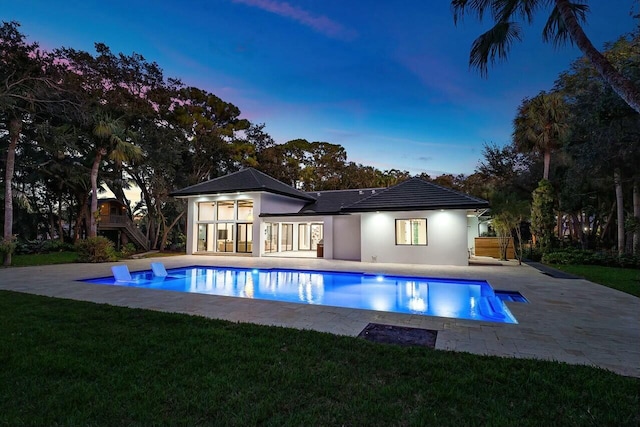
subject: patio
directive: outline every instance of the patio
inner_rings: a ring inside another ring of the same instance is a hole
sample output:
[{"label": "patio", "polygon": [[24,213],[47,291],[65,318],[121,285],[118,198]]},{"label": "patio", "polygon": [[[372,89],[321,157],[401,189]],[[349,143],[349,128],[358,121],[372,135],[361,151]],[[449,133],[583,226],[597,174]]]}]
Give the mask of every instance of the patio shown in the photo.
[{"label": "patio", "polygon": [[110,276],[113,263],[61,265],[0,269],[0,289],[11,290],[49,296],[170,312],[178,312],[234,321],[308,329],[345,335],[356,336],[371,322],[438,330],[436,349],[511,357],[553,360],[575,364],[595,365],[623,375],[640,377],[640,299],[633,296],[580,279],[560,279],[551,277],[530,266],[477,258],[469,267],[366,263],[308,258],[236,257],[202,256],[194,255],[125,261],[132,271],[149,269],[152,261],[161,261],[169,268],[193,265],[208,265],[263,268],[276,267],[411,275],[448,278],[485,279],[496,289],[519,291],[529,300],[529,304],[506,303],[520,324],[514,325],[480,322],[446,318],[275,302],[124,287],[98,286],[76,281],[84,278]]}]

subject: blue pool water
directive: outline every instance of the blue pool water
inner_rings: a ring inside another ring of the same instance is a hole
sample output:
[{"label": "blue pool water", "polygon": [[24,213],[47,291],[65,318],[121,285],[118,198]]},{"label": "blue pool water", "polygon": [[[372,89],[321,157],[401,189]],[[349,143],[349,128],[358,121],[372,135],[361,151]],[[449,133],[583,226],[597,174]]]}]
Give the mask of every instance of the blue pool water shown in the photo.
[{"label": "blue pool water", "polygon": [[515,318],[486,281],[442,279],[419,277],[387,276],[355,273],[274,269],[250,269],[195,266],[168,270],[168,277],[155,277],[151,271],[131,272],[132,281],[117,281],[112,277],[83,280],[95,284],[134,287],[257,299],[382,311],[506,323],[517,323]]}]

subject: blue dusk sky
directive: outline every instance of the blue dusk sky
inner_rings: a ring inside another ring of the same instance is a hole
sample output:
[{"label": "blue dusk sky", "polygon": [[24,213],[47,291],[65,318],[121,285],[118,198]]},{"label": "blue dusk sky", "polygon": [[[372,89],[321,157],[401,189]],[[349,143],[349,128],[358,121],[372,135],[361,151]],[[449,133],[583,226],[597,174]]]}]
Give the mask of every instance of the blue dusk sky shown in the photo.
[{"label": "blue dusk sky", "polygon": [[[117,53],[138,53],[160,65],[166,76],[180,78],[185,84],[200,87],[239,107],[243,117],[255,123],[266,123],[266,130],[279,144],[297,138],[341,144],[348,152],[348,160],[383,169],[397,168],[415,174],[472,173],[481,159],[483,143],[509,144],[513,118],[522,99],[552,88],[555,79],[582,53],[572,45],[557,48],[542,42],[541,31],[549,10],[541,10],[532,26],[523,26],[523,41],[513,46],[509,60],[491,67],[487,79],[468,67],[469,48],[475,38],[490,27],[491,21],[479,22],[472,14],[454,26],[449,0],[356,1],[316,0],[283,1],[279,0],[119,0],[99,1],[3,0],[0,18],[21,22],[21,31],[44,48],[71,47],[94,53],[94,42],[103,42]],[[638,11],[638,0],[599,0],[588,2],[591,9],[584,30],[598,49],[638,26],[631,14]]]}]

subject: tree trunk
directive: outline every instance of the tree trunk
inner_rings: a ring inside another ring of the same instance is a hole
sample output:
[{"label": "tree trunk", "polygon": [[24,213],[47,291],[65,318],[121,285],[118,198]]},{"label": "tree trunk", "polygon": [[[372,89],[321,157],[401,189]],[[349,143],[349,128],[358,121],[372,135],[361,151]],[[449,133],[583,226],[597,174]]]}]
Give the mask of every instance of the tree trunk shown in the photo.
[{"label": "tree trunk", "polygon": [[106,150],[99,148],[96,153],[96,156],[93,163],[90,176],[92,192],[91,200],[90,221],[90,225],[89,230],[88,237],[97,237],[97,213],[98,195],[97,180],[99,168],[101,162],[102,156],[106,154]]},{"label": "tree trunk", "polygon": [[616,198],[617,216],[617,244],[618,254],[621,255],[624,253],[625,245],[624,212],[623,199],[623,192],[621,178],[621,173],[619,168],[614,168],[614,181]]},{"label": "tree trunk", "polygon": [[635,218],[635,228],[633,232],[633,245],[632,249],[633,251],[633,255],[640,255],[640,179],[636,178],[633,183],[633,214]]},{"label": "tree trunk", "polygon": [[601,76],[622,99],[637,112],[640,113],[640,92],[629,79],[626,78],[611,65],[611,64],[593,45],[582,29],[571,9],[571,0],[555,0],[556,6],[567,28],[572,40],[586,56]]},{"label": "tree trunk", "polygon": [[73,243],[77,242],[80,238],[82,234],[82,221],[86,218],[87,204],[87,197],[86,193],[82,192],[77,192],[76,197],[79,203],[78,207],[76,211],[77,215],[75,222],[74,228]]},{"label": "tree trunk", "polygon": [[[22,130],[22,119],[15,117],[9,120],[9,144],[7,150],[5,175],[4,228],[3,239],[6,243],[10,243],[13,239],[13,205],[12,184],[15,166],[15,154],[18,140]],[[10,266],[12,261],[12,253],[9,251],[4,255],[3,266]]]},{"label": "tree trunk", "polygon": [[544,151],[543,156],[544,164],[543,179],[548,180],[549,178],[550,165],[551,155],[551,151],[547,149],[547,150]]},{"label": "tree trunk", "polygon": [[573,232],[577,240],[580,241],[582,250],[587,249],[586,244],[585,235],[583,230],[584,224],[582,220],[580,219],[576,213],[571,213],[572,223]]},{"label": "tree trunk", "polygon": [[63,208],[63,199],[62,194],[60,194],[58,202],[58,217],[57,224],[59,236],[59,240],[64,243],[64,237],[63,218],[62,214]]},{"label": "tree trunk", "polygon": [[159,242],[161,229],[162,225],[160,221],[158,221],[156,229],[154,234],[153,243],[153,248],[158,248],[158,244]]},{"label": "tree trunk", "polygon": [[160,244],[160,248],[159,249],[161,252],[165,250],[168,235],[184,214],[184,211],[177,216],[171,224],[167,227],[165,223],[166,220],[163,214],[162,218],[164,227],[164,230]]},{"label": "tree trunk", "polygon": [[609,229],[613,220],[613,219],[615,212],[616,206],[616,202],[614,201],[611,206],[610,212],[606,218],[601,230],[600,236],[601,240],[604,240],[608,232],[609,234]]}]

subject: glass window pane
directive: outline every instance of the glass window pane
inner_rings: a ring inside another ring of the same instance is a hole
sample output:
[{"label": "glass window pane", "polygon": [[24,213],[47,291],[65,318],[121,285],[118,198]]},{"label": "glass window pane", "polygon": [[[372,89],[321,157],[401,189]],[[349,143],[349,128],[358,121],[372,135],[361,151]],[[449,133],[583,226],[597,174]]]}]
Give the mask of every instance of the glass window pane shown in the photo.
[{"label": "glass window pane", "polygon": [[316,251],[318,243],[323,240],[323,224],[312,224],[311,227],[311,249]]},{"label": "glass window pane", "polygon": [[237,235],[236,233],[237,241],[237,252],[246,253],[250,253],[252,250],[252,223],[242,223],[237,225]]},{"label": "glass window pane", "polygon": [[309,224],[298,224],[298,250],[309,250],[310,248]]},{"label": "glass window pane", "polygon": [[410,219],[404,220],[396,220],[396,245],[427,245],[427,223],[426,219]]},{"label": "glass window pane", "polygon": [[234,252],[233,224],[231,223],[217,223],[217,252]]},{"label": "glass window pane", "polygon": [[427,245],[427,223],[426,219],[420,219],[416,221],[418,221],[416,237],[416,243],[414,244],[423,245]]},{"label": "glass window pane", "polygon": [[210,221],[214,220],[215,202],[199,202],[198,205],[198,220],[203,221]]},{"label": "glass window pane", "polygon": [[267,223],[265,230],[266,235],[265,240],[265,252],[277,252],[278,236],[278,224],[274,223]]},{"label": "glass window pane", "polygon": [[253,200],[238,200],[238,220],[241,221],[249,221],[249,222],[253,221]]},{"label": "glass window pane", "polygon": [[407,225],[408,221],[404,220],[396,220],[396,244],[403,245],[410,244],[408,233],[408,229]]},{"label": "glass window pane", "polygon": [[235,201],[220,201],[217,205],[217,219],[220,221],[229,220],[233,220],[235,216],[234,213]]}]

